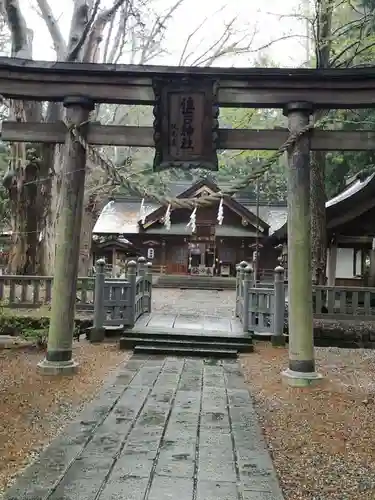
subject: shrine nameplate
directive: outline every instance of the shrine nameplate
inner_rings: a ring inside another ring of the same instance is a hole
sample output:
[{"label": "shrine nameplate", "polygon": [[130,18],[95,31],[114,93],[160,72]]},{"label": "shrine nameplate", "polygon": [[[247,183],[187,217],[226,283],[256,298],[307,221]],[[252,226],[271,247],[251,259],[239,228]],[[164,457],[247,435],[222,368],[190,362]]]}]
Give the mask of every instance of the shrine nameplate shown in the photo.
[{"label": "shrine nameplate", "polygon": [[216,83],[212,81],[193,81],[189,80],[177,81],[154,80],[155,103],[154,112],[154,139],[155,145],[154,172],[174,167],[185,168],[202,168],[213,171],[218,170],[217,146],[218,136],[218,107],[216,103]]}]

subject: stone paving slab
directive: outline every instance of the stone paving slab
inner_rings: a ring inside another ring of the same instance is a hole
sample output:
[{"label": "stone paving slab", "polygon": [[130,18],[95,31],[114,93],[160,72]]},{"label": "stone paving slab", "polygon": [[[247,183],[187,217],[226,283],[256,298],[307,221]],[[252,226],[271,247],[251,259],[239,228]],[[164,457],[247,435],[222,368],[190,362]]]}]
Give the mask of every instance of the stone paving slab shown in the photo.
[{"label": "stone paving slab", "polygon": [[228,335],[231,334],[236,334],[243,335],[242,324],[238,318],[220,317],[207,314],[174,314],[150,313],[141,316],[136,323],[134,330],[147,328],[167,330],[196,330],[206,334],[206,332],[220,332]]},{"label": "stone paving slab", "polygon": [[254,408],[236,360],[211,360],[170,357],[151,357],[135,354],[109,381],[99,395],[20,477],[4,496],[4,500],[163,500],[171,499],[186,500],[283,500],[272,462],[260,430]]}]

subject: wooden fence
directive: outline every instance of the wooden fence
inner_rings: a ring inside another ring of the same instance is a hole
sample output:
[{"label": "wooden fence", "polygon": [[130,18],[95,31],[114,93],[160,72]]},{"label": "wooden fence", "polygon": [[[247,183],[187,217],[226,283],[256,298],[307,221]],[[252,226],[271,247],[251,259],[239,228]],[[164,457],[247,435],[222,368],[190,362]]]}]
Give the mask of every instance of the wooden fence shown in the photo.
[{"label": "wooden fence", "polygon": [[[236,291],[236,316],[240,318],[243,325],[243,330],[262,335],[282,336],[287,319],[287,285],[284,280],[284,270],[280,266],[275,269],[273,283],[262,284],[258,283],[254,286],[252,274],[252,269],[245,261],[237,266]],[[313,286],[312,300],[313,304],[313,319],[320,319],[342,321],[342,320],[369,321],[375,321],[375,288],[333,286]]]}]

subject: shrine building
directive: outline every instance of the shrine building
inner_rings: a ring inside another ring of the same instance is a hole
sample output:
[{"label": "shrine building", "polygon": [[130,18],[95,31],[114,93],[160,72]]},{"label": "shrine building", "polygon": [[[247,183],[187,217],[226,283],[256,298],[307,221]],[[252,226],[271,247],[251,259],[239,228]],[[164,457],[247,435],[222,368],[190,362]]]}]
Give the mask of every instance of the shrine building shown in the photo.
[{"label": "shrine building", "polygon": [[[170,228],[165,222],[166,207],[146,202],[141,208],[141,200],[122,196],[109,201],[102,211],[94,227],[94,238],[102,238],[111,235],[109,239],[126,241],[153,264],[154,272],[161,272],[167,274],[189,274],[231,276],[235,274],[236,264],[243,260],[252,262],[256,254],[255,250],[258,246],[260,256],[258,266],[259,274],[271,273],[277,264],[280,250],[271,245],[263,245],[268,237],[285,224],[287,213],[286,204],[257,204],[252,200],[238,195],[233,197],[223,196],[222,201],[222,219],[218,218],[220,201],[206,207],[198,207],[196,211],[195,226],[190,224],[192,209],[178,208],[172,210],[170,216]],[[220,187],[210,179],[205,178],[193,183],[177,183],[169,186],[170,195],[179,198],[193,198],[220,192],[225,186]],[[104,257],[109,264],[117,264],[117,259],[124,259],[118,252],[121,248],[113,246],[107,253],[97,254],[93,258]]]},{"label": "shrine building", "polygon": [[[375,230],[374,226],[375,212],[375,173],[370,175],[365,172],[361,172],[348,180],[344,190],[326,202],[327,248],[327,284],[331,286],[375,286]],[[286,244],[287,240],[287,222],[271,235],[268,243],[272,246]],[[287,262],[283,265],[287,268]]]}]

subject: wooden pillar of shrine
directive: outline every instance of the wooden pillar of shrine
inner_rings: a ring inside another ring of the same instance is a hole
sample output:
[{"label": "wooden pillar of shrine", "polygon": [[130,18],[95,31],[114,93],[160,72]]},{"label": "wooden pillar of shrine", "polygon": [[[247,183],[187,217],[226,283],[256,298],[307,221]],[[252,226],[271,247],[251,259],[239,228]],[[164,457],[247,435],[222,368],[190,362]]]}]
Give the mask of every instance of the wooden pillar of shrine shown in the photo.
[{"label": "wooden pillar of shrine", "polygon": [[375,238],[373,238],[372,243],[372,247],[370,253],[370,261],[369,272],[368,285],[371,287],[375,287]]},{"label": "wooden pillar of shrine", "polygon": [[336,275],[337,261],[337,244],[336,242],[332,242],[329,247],[327,253],[327,285],[332,287],[335,286]]},{"label": "wooden pillar of shrine", "polygon": [[[64,160],[61,176],[61,211],[57,226],[55,269],[53,285],[51,311],[46,358],[38,364],[39,371],[47,375],[70,374],[76,371],[78,365],[72,357],[72,351],[78,267],[84,195],[86,156],[86,150],[68,130],[65,143]],[[67,112],[67,120],[73,127],[88,122],[89,114],[94,108],[93,100],[78,96],[76,97],[67,97],[64,102]],[[79,128],[79,132],[83,137],[87,127],[84,125]]]},{"label": "wooden pillar of shrine", "polygon": [[162,274],[167,274],[166,265],[166,242],[163,238],[161,245],[162,245],[161,252],[161,266]]},{"label": "wooden pillar of shrine", "polygon": [[[304,134],[288,151],[288,287],[289,309],[289,368],[282,373],[283,380],[291,386],[302,387],[307,386],[322,378],[315,371],[313,328],[311,255],[310,185],[310,143],[309,134]],[[292,135],[298,133],[308,125],[312,108],[309,103],[301,102],[297,102],[288,104],[284,113],[288,118],[288,128]]]},{"label": "wooden pillar of shrine", "polygon": [[112,273],[111,273],[113,278],[115,278],[117,275],[117,250],[114,246],[112,249]]}]

